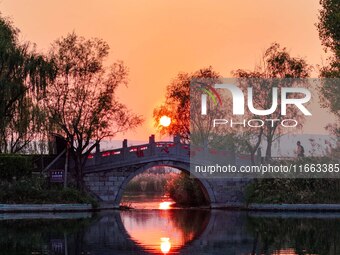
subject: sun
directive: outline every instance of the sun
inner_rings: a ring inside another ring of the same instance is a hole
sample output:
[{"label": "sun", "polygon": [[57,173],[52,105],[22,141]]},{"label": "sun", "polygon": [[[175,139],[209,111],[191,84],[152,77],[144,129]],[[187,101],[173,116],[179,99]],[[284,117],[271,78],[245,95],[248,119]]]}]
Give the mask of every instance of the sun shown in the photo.
[{"label": "sun", "polygon": [[161,117],[159,121],[159,124],[164,127],[168,127],[171,123],[171,118],[165,115]]}]

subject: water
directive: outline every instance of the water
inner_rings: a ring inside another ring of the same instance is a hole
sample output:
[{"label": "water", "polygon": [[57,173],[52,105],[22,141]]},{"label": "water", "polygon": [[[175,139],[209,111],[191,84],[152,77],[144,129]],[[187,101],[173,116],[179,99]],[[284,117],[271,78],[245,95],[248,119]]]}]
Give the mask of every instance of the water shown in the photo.
[{"label": "water", "polygon": [[23,254],[72,255],[90,254],[95,255],[124,254],[234,254],[340,254],[340,213],[267,213],[214,210],[192,210],[176,209],[174,210],[142,210],[108,211],[97,214],[82,213],[74,214],[41,214],[45,219],[36,219],[39,214],[33,214],[33,219],[29,219],[32,214],[0,214],[0,254],[12,255]]},{"label": "water", "polygon": [[172,206],[174,205],[174,201],[166,195],[162,196],[157,195],[159,194],[147,193],[125,193],[122,199],[121,204],[136,209],[168,209]]}]

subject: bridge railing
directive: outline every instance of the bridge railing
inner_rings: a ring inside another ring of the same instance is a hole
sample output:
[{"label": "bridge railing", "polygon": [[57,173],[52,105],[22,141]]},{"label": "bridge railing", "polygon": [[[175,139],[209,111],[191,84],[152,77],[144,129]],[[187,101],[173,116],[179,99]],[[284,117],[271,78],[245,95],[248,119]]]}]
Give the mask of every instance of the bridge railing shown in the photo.
[{"label": "bridge railing", "polygon": [[149,143],[139,145],[127,146],[127,141],[128,140],[124,139],[122,148],[112,150],[102,151],[98,151],[95,153],[89,155],[86,166],[90,166],[98,164],[104,164],[113,162],[113,161],[121,163],[141,160],[144,158],[148,158],[156,156],[159,157],[165,156],[188,157],[190,152],[190,145],[181,143],[179,137],[174,137],[174,140],[171,142],[156,142],[154,135],[149,137]]}]

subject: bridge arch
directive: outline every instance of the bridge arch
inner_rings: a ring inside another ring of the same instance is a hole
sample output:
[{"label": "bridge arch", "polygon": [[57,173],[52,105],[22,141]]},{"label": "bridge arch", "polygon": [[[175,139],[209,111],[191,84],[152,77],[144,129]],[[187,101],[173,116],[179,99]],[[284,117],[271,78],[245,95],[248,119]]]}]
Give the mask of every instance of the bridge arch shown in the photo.
[{"label": "bridge arch", "polygon": [[[162,160],[156,160],[148,163],[138,168],[134,171],[129,174],[124,180],[120,186],[115,200],[114,203],[115,205],[119,205],[121,201],[124,192],[129,182],[136,176],[153,167],[161,166],[165,166],[174,168],[182,171],[188,174],[190,174],[190,164],[187,162],[183,162],[171,160],[167,160],[166,159]],[[209,182],[203,178],[195,177],[201,188],[203,192],[207,202],[210,204],[214,204],[216,201],[215,195]]]},{"label": "bridge arch", "polygon": [[[98,200],[112,205],[118,208],[122,197],[123,193],[128,183],[133,177],[154,166],[167,166],[175,168],[190,174],[190,145],[181,143],[179,137],[174,137],[174,142],[156,142],[153,134],[149,139],[149,143],[127,147],[127,140],[123,140],[123,147],[114,150],[102,151],[98,150],[89,156],[84,171],[84,183],[87,189],[98,198]],[[201,176],[195,176],[212,208],[227,207],[243,207],[245,199],[245,188],[249,183],[249,178],[212,178],[206,179]],[[232,164],[250,164],[250,160],[239,158],[235,156],[229,159]]]}]

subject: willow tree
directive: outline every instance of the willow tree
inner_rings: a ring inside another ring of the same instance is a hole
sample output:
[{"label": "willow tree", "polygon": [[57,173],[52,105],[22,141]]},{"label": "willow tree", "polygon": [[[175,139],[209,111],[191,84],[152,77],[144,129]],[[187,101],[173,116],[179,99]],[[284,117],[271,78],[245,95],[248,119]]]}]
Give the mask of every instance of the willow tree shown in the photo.
[{"label": "willow tree", "polygon": [[14,27],[10,21],[0,17],[0,153],[14,153],[23,151],[32,140],[36,138],[36,134],[41,132],[44,124],[44,115],[38,106],[38,102],[42,97],[47,84],[54,76],[54,72],[53,63],[49,62],[43,55],[36,53],[34,49],[29,42],[22,43],[18,41],[19,30]]},{"label": "willow tree", "polygon": [[104,62],[108,56],[109,50],[108,44],[102,40],[96,38],[92,39],[86,39],[73,33],[55,41],[50,51],[49,55],[51,59],[55,64],[57,69],[56,78],[48,87],[45,103],[51,125],[53,125],[57,133],[63,136],[70,143],[70,153],[75,163],[74,174],[77,181],[78,188],[83,188],[83,170],[89,155],[102,139],[115,136],[118,133],[126,131],[135,127],[143,122],[141,117],[130,112],[125,105],[119,102],[116,96],[116,91],[119,86],[127,84],[127,77],[128,73],[127,69],[122,62],[115,62],[109,67],[104,66]]}]

